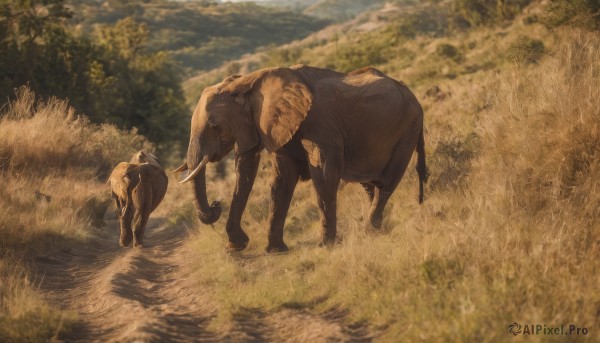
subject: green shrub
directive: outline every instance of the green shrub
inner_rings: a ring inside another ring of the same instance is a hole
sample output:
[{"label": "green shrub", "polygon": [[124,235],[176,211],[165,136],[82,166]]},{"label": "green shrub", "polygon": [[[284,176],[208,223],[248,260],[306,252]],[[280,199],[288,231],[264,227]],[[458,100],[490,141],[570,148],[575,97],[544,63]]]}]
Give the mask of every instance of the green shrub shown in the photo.
[{"label": "green shrub", "polygon": [[387,61],[382,52],[382,49],[376,44],[366,44],[355,46],[354,45],[348,46],[343,46],[337,49],[337,54],[335,62],[335,69],[341,71],[347,72],[359,69],[365,66],[370,66],[384,63]]},{"label": "green shrub", "polygon": [[455,23],[459,26],[474,26],[494,24],[503,20],[512,19],[521,12],[523,8],[531,2],[531,0],[515,0],[511,1],[495,0],[455,0],[450,7],[453,14]]},{"label": "green shrub", "polygon": [[442,137],[438,142],[428,162],[431,169],[435,171],[431,177],[430,188],[432,191],[453,189],[459,189],[465,187],[467,182],[471,167],[479,141],[478,137],[474,133],[464,138],[457,136],[450,135]]},{"label": "green shrub", "polygon": [[510,47],[508,53],[509,53],[509,57],[518,63],[538,63],[541,58],[545,53],[545,49],[544,45],[542,41],[525,36],[520,36]]},{"label": "green shrub", "polygon": [[439,44],[436,48],[436,54],[443,57],[453,60],[458,63],[464,60],[464,56],[459,50],[457,47],[451,44],[445,43],[441,43],[443,44]]},{"label": "green shrub", "polygon": [[298,48],[277,48],[273,47],[268,53],[268,60],[265,64],[265,66],[290,66],[299,63],[299,59],[302,53],[302,50]]},{"label": "green shrub", "polygon": [[543,17],[543,23],[549,28],[554,28],[562,25],[571,24],[589,29],[596,30],[600,30],[600,1],[596,0],[552,0],[545,17]]},{"label": "green shrub", "polygon": [[540,20],[539,16],[537,15],[529,15],[523,19],[523,23],[526,25],[531,25],[539,22]]},{"label": "green shrub", "polygon": [[448,12],[439,6],[430,6],[426,5],[413,11],[411,11],[400,15],[395,24],[397,32],[401,35],[408,38],[413,38],[419,34],[435,36],[440,36],[446,33],[448,28]]}]

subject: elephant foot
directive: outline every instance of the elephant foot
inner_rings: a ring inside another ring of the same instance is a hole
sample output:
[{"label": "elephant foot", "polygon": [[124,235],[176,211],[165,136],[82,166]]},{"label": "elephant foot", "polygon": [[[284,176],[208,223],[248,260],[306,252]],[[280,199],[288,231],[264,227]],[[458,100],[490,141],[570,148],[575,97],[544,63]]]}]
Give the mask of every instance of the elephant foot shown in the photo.
[{"label": "elephant foot", "polygon": [[380,219],[377,221],[372,220],[371,223],[371,229],[375,231],[381,230],[381,226],[383,223],[383,219]]},{"label": "elephant foot", "polygon": [[122,247],[127,247],[131,244],[131,240],[121,239],[119,241],[119,245]]},{"label": "elephant foot", "polygon": [[288,246],[282,241],[278,241],[280,242],[269,243],[266,249],[266,252],[270,254],[273,253],[284,253],[289,251],[289,250]]},{"label": "elephant foot", "polygon": [[249,239],[245,232],[241,228],[234,231],[228,231],[229,241],[227,245],[227,251],[237,251],[244,250],[247,246]]},{"label": "elephant foot", "polygon": [[335,236],[331,237],[330,236],[327,236],[323,237],[322,241],[319,245],[319,246],[324,247],[331,247],[335,245],[337,243],[339,243],[339,239],[335,239],[337,238]]},{"label": "elephant foot", "polygon": [[367,224],[366,230],[370,233],[376,235],[382,235],[390,233],[391,229],[391,227],[383,225],[383,220],[382,220],[378,222],[369,221],[371,222]]},{"label": "elephant foot", "polygon": [[375,216],[370,218],[370,226],[369,228],[374,231],[378,231],[381,229],[383,222],[383,216]]},{"label": "elephant foot", "polygon": [[122,247],[128,247],[132,242],[134,238],[133,234],[131,230],[126,228],[121,225],[120,229],[119,244]]},{"label": "elephant foot", "polygon": [[232,242],[228,242],[226,248],[227,251],[230,252],[234,252],[243,250],[247,247],[247,243],[249,242],[236,243]]}]

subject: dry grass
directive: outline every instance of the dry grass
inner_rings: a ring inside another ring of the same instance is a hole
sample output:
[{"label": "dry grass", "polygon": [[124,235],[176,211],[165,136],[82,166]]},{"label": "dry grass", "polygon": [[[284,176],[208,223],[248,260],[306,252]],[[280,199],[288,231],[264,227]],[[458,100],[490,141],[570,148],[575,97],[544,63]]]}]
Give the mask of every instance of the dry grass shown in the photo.
[{"label": "dry grass", "polygon": [[39,103],[28,89],[23,88],[18,91],[17,101],[8,104],[0,121],[0,341],[41,341],[49,339],[65,328],[73,316],[53,309],[37,294],[36,285],[40,283],[39,277],[29,272],[27,267],[31,258],[74,244],[84,242],[89,236],[89,226],[102,226],[102,217],[109,203],[109,193],[104,182],[111,169],[117,162],[128,159],[135,150],[144,144],[143,138],[132,133],[126,134],[109,125],[98,126],[90,124],[85,118],[76,116],[66,102],[55,99]]},{"label": "dry grass", "polygon": [[[555,34],[557,45],[536,65],[515,65],[507,70],[483,80],[484,90],[474,94],[462,88],[465,80],[448,81],[455,91],[450,99],[430,104],[425,123],[430,128],[446,123],[446,133],[429,136],[428,149],[432,179],[424,205],[417,205],[417,177],[411,167],[390,203],[385,224],[392,232],[379,235],[368,234],[364,228],[368,205],[366,196],[360,187],[349,184],[339,192],[338,219],[343,243],[331,249],[319,248],[318,212],[310,183],[299,184],[287,219],[285,234],[291,253],[284,255],[265,255],[269,190],[268,161],[259,173],[242,225],[252,239],[248,249],[240,254],[225,254],[224,220],[219,221],[215,228],[202,227],[192,243],[199,255],[190,267],[200,286],[211,291],[223,310],[214,325],[226,325],[233,314],[244,308],[275,310],[282,307],[306,308],[319,312],[338,307],[350,310],[348,321],[367,320],[373,327],[385,328],[382,341],[504,341],[510,339],[506,326],[513,322],[553,325],[572,324],[589,328],[589,335],[569,338],[579,340],[599,340],[600,286],[600,238],[599,234],[600,196],[596,185],[600,175],[600,91],[600,39],[594,34],[566,30]],[[209,197],[228,202],[234,183],[234,175],[209,184]],[[176,209],[177,217],[193,221],[191,205],[185,204]],[[474,119],[450,121],[445,117],[451,114],[455,116],[473,115]],[[555,339],[551,336],[531,336],[528,340],[540,342]],[[464,113],[459,108],[472,108],[474,112]]]},{"label": "dry grass", "polygon": [[4,342],[41,342],[56,338],[61,331],[69,329],[69,325],[76,319],[76,315],[70,312],[62,312],[53,308],[47,304],[37,291],[36,282],[20,263],[15,266],[15,260],[10,260],[5,257],[0,260],[0,340]]}]

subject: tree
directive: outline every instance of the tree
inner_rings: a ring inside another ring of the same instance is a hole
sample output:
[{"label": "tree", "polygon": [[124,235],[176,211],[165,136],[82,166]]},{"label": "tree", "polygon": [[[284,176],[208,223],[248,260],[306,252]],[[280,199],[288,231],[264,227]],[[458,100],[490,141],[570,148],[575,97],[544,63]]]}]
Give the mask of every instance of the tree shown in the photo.
[{"label": "tree", "polygon": [[41,98],[55,97],[68,98],[72,106],[80,113],[85,113],[96,123],[111,122],[125,129],[136,128],[160,147],[165,147],[185,142],[188,117],[183,94],[180,84],[180,72],[167,53],[162,52],[148,53],[145,46],[148,35],[148,28],[128,17],[111,26],[106,26],[101,29],[96,39],[77,34],[67,21],[73,14],[64,6],[64,0],[0,0],[0,107],[17,88],[26,84]]},{"label": "tree", "polygon": [[0,91],[4,94],[11,94],[14,83],[22,84],[35,79],[34,72],[38,66],[49,37],[55,37],[67,35],[62,24],[73,15],[64,5],[64,0],[0,0],[0,48]]},{"label": "tree", "polygon": [[137,127],[141,133],[157,143],[176,142],[185,143],[187,127],[187,111],[182,90],[180,86],[180,72],[166,52],[147,53],[145,44],[148,37],[148,28],[143,24],[137,23],[133,18],[128,17],[119,21],[113,26],[103,26],[98,34],[103,63],[95,64],[92,80],[93,86],[96,92],[113,99],[111,103],[102,102],[94,112],[100,113],[110,121],[126,128]]}]

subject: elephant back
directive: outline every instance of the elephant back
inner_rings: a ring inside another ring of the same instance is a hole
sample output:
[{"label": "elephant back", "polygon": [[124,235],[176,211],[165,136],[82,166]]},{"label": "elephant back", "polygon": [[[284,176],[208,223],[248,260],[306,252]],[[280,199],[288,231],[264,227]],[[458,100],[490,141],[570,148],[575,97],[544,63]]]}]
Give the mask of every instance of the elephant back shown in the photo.
[{"label": "elephant back", "polygon": [[140,182],[149,183],[152,191],[152,198],[151,211],[154,211],[162,201],[166,193],[168,185],[168,178],[165,173],[163,168],[158,165],[146,163],[139,165]]},{"label": "elephant back", "polygon": [[138,165],[125,162],[121,162],[114,168],[108,180],[112,191],[117,197],[124,200],[128,198],[128,192],[138,183],[139,179],[137,171]]}]

